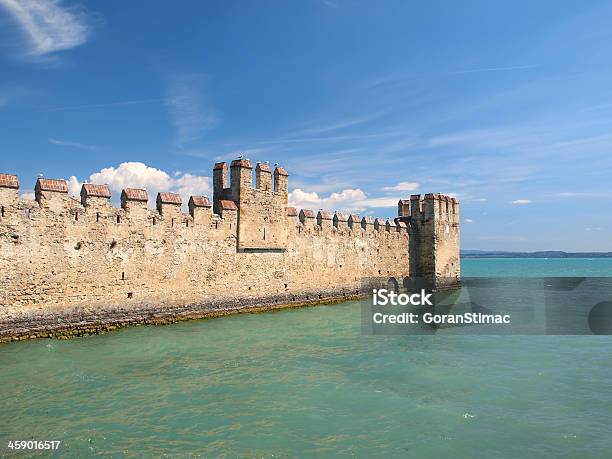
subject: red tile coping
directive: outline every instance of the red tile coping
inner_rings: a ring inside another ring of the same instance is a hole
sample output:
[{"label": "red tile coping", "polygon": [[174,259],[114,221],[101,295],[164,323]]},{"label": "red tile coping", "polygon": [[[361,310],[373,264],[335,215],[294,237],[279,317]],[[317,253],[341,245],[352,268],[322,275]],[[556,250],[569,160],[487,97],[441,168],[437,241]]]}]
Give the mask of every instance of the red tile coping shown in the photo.
[{"label": "red tile coping", "polygon": [[81,194],[85,193],[84,194],[89,197],[96,197],[109,198],[111,197],[111,193],[108,185],[87,184],[83,184],[82,187]]},{"label": "red tile coping", "polygon": [[0,174],[0,187],[5,188],[13,188],[18,189],[19,187],[19,183],[17,175],[9,174]]},{"label": "red tile coping", "polygon": [[287,176],[289,175],[285,169],[279,166],[277,168],[276,166],[275,172],[274,170],[275,175],[280,175]]},{"label": "red tile coping", "polygon": [[245,159],[236,159],[231,162],[230,166],[231,168],[235,167],[239,167],[252,169],[252,165],[250,161]]},{"label": "red tile coping", "polygon": [[68,192],[68,186],[65,180],[58,179],[54,179],[38,178],[36,185],[36,188],[41,191],[57,192],[66,193]]},{"label": "red tile coping", "polygon": [[209,201],[208,197],[204,196],[191,196],[189,202],[189,206],[198,207],[211,207],[210,201]]},{"label": "red tile coping", "polygon": [[315,218],[316,216],[313,210],[307,209],[302,209],[300,212],[300,216],[302,216],[305,218]]},{"label": "red tile coping", "polygon": [[374,220],[373,217],[369,216],[365,216],[362,218],[362,222],[365,222],[367,224],[374,224]]},{"label": "red tile coping", "polygon": [[334,219],[341,222],[345,222],[348,221],[348,217],[344,214],[340,212],[335,212],[334,217]]},{"label": "red tile coping", "polygon": [[182,200],[180,196],[176,193],[166,192],[158,192],[157,203],[166,204],[180,205],[182,204]]},{"label": "red tile coping", "polygon": [[128,201],[133,201],[148,202],[148,195],[147,191],[143,189],[126,188],[122,190],[122,200],[124,199]]},{"label": "red tile coping", "polygon": [[264,172],[268,172],[271,173],[271,169],[268,163],[258,163],[256,169],[257,170]]},{"label": "red tile coping", "polygon": [[234,201],[228,200],[220,200],[221,208],[224,210],[236,210],[238,209]]}]

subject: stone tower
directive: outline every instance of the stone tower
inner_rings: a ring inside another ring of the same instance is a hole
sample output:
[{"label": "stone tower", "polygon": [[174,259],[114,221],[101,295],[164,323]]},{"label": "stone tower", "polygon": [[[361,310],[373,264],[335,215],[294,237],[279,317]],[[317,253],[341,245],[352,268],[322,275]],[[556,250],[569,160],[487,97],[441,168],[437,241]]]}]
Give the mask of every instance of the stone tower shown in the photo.
[{"label": "stone tower", "polygon": [[457,286],[460,282],[460,241],[459,204],[456,198],[438,194],[426,194],[425,196],[419,195],[412,195],[410,200],[400,200],[398,204],[398,222],[404,222],[408,225],[410,234],[409,251],[410,272],[411,276],[435,281],[436,286],[440,288]]},{"label": "stone tower", "polygon": [[277,165],[273,173],[268,163],[257,163],[255,173],[255,186],[253,186],[253,167],[249,159],[236,159],[230,163],[230,183],[227,187],[227,166],[225,162],[215,164],[213,171],[213,184],[214,190],[213,203],[214,213],[222,213],[221,201],[226,200],[233,201],[237,207],[237,250],[245,252],[285,251],[287,247],[287,235],[288,219],[287,215],[288,193],[288,173],[281,167]]}]

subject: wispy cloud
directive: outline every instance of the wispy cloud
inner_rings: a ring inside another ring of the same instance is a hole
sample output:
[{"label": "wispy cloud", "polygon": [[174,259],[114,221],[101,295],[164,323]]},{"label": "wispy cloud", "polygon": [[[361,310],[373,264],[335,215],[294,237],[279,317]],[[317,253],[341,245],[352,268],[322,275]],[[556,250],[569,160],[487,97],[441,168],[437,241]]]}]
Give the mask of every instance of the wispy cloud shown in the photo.
[{"label": "wispy cloud", "polygon": [[379,139],[401,135],[405,133],[404,129],[389,129],[366,132],[364,125],[381,117],[386,114],[387,110],[381,110],[359,116],[343,117],[332,119],[328,118],[311,121],[299,128],[293,129],[281,135],[260,139],[253,139],[241,142],[222,143],[220,147],[249,148],[254,145],[269,146],[281,146],[286,153],[287,148],[300,148],[300,144],[326,144]]},{"label": "wispy cloud", "polygon": [[518,199],[512,201],[512,204],[517,205],[524,205],[531,204],[532,201],[528,199]]},{"label": "wispy cloud", "polygon": [[388,187],[384,187],[383,190],[388,191],[398,191],[402,192],[409,191],[414,191],[418,189],[419,187],[419,183],[413,182],[401,182],[397,184],[398,185]]},{"label": "wispy cloud", "polygon": [[11,104],[12,103],[18,98],[21,91],[17,91],[8,89],[0,89],[0,107],[4,107]]},{"label": "wispy cloud", "polygon": [[90,28],[85,20],[85,16],[81,9],[75,6],[71,7],[62,6],[58,0],[0,0],[0,4],[15,20],[28,40],[29,48],[27,52],[29,56],[38,57],[79,46],[87,40],[90,34]]},{"label": "wispy cloud", "polygon": [[18,99],[28,92],[22,88],[18,87],[4,87],[0,89],[0,107],[6,106],[14,103]]},{"label": "wispy cloud", "polygon": [[[280,144],[305,143],[314,142],[321,142],[344,141],[369,139],[376,138],[394,136],[398,134],[397,132],[384,132],[380,133],[376,133],[360,135],[360,134],[353,135],[353,134],[330,136],[301,137],[299,138],[283,138],[264,140],[250,142],[249,144],[265,145]],[[228,146],[243,145],[236,143],[232,143],[224,145]]]},{"label": "wispy cloud", "polygon": [[604,199],[608,200],[612,197],[612,193],[608,190],[602,189],[603,190],[595,191],[573,192],[564,192],[554,193],[549,196],[563,198],[583,198],[587,197],[589,198]]},{"label": "wispy cloud", "polygon": [[370,122],[384,115],[386,111],[383,110],[370,113],[361,116],[337,119],[329,119],[323,120],[314,125],[290,133],[285,136],[290,138],[295,137],[302,137],[308,135],[312,135],[316,136],[324,133],[341,130]]},{"label": "wispy cloud", "polygon": [[539,67],[539,65],[533,64],[528,64],[526,65],[498,66],[473,68],[452,70],[426,74],[416,75],[410,75],[406,74],[402,75],[392,75],[376,79],[366,84],[366,88],[373,88],[387,84],[394,84],[411,81],[435,78],[440,77],[453,76],[469,74],[496,72],[502,72],[528,70]]},{"label": "wispy cloud", "polygon": [[95,145],[89,145],[81,143],[82,142],[64,140],[52,138],[49,138],[48,140],[50,144],[59,146],[72,147],[80,149],[91,150],[97,150],[100,148]]},{"label": "wispy cloud", "polygon": [[199,139],[208,131],[218,125],[219,117],[217,111],[209,100],[206,77],[200,75],[187,74],[179,76],[173,79],[168,88],[165,102],[176,130],[176,138],[177,146],[184,147]]},{"label": "wispy cloud", "polygon": [[560,192],[556,194],[556,196],[561,197],[581,197],[588,196],[588,193],[582,192]]},{"label": "wispy cloud", "polygon": [[524,70],[531,69],[539,67],[538,65],[532,64],[530,65],[502,66],[494,67],[490,67],[470,69],[461,70],[446,72],[438,74],[442,76],[445,75],[456,75],[474,73],[498,72],[503,71],[509,71]]},{"label": "wispy cloud", "polygon": [[144,104],[159,103],[165,100],[161,98],[152,98],[150,99],[140,99],[124,101],[120,101],[108,103],[90,104],[56,107],[40,110],[42,112],[47,112],[64,111],[73,110],[90,109],[112,107],[118,107]]},{"label": "wispy cloud", "polygon": [[328,7],[331,8],[335,9],[338,8],[338,3],[333,1],[327,0],[322,0],[322,4],[323,4]]}]

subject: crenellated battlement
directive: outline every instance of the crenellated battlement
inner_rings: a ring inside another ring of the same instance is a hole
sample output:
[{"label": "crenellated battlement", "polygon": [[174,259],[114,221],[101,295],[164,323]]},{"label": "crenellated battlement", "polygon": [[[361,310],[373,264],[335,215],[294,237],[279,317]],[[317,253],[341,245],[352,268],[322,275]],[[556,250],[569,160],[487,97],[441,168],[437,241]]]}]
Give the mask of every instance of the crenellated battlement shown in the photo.
[{"label": "crenellated battlement", "polygon": [[400,200],[398,203],[398,216],[407,221],[408,218],[421,221],[429,219],[436,219],[458,224],[458,211],[459,205],[458,201],[455,197],[444,195],[437,193],[424,194],[426,195],[417,194],[411,195],[410,200]]},{"label": "crenellated battlement", "polygon": [[[118,223],[125,219],[144,225],[162,223],[168,221],[205,230],[222,228],[232,229],[239,249],[286,250],[288,232],[295,225],[301,228],[298,234],[320,234],[336,231],[340,234],[351,235],[385,233],[409,234],[411,225],[417,233],[431,222],[437,225],[447,224],[451,227],[459,227],[459,204],[456,198],[436,193],[414,195],[398,201],[398,217],[394,220],[385,220],[380,218],[320,210],[316,212],[310,209],[299,210],[287,206],[288,184],[288,173],[277,164],[273,172],[267,162],[257,162],[255,169],[255,187],[253,187],[253,168],[250,160],[240,158],[231,162],[228,187],[227,162],[216,163],[213,170],[214,197],[212,204],[206,196],[191,196],[188,203],[189,215],[181,212],[182,199],[177,193],[161,192],[157,194],[155,211],[148,208],[149,195],[146,189],[126,188],[121,191],[121,209],[116,209],[110,205],[111,193],[109,185],[88,183],[82,185],[79,204],[68,197],[68,186],[65,180],[38,177],[35,188],[35,200],[41,209],[59,214],[69,214],[76,217],[87,215],[88,211],[95,211],[96,221],[114,221]],[[19,199],[19,178],[14,174],[0,174],[0,195],[5,222],[12,209],[24,208]]]},{"label": "crenellated battlement", "polygon": [[203,196],[190,196],[184,213],[182,196],[170,191],[161,191],[155,196],[155,208],[149,208],[150,195],[146,189],[125,187],[120,193],[120,207],[113,206],[110,186],[100,183],[84,183],[78,197],[70,197],[66,180],[39,177],[35,183],[35,200],[21,198],[19,178],[11,174],[0,174],[0,292],[0,308],[20,308],[38,305],[47,307],[84,306],[96,308],[123,307],[126,301],[143,309],[155,304],[171,304],[181,307],[188,304],[205,304],[211,296],[226,295],[240,302],[247,298],[255,301],[262,294],[310,298],[313,291],[358,292],[361,278],[385,275],[459,278],[459,204],[455,198],[438,194],[414,195],[398,202],[398,218],[388,219],[326,210],[298,209],[288,206],[288,174],[281,166],[259,161],[254,167],[248,159],[239,158],[229,163],[216,163],[213,170],[213,199]]},{"label": "crenellated battlement", "polygon": [[146,189],[126,188],[122,190],[119,209],[111,205],[111,192],[108,185],[86,183],[81,186],[80,200],[68,196],[68,187],[65,180],[39,177],[36,183],[34,201],[19,198],[19,177],[9,174],[0,174],[0,194],[1,216],[0,225],[10,225],[15,232],[31,233],[33,227],[41,227],[46,222],[53,223],[54,229],[71,227],[71,231],[76,231],[82,226],[84,238],[91,230],[87,224],[94,223],[104,232],[113,232],[110,228],[126,224],[131,228],[145,228],[162,225],[169,225],[178,231],[182,228],[197,227],[204,231],[224,229],[228,236],[235,238],[237,207],[233,201],[228,201],[222,206],[220,215],[213,215],[212,206],[206,196],[191,196],[189,200],[189,214],[184,214],[181,209],[182,201],[180,195],[170,192],[158,192],[156,200],[156,208],[151,210],[148,206],[149,195]]},{"label": "crenellated battlement", "polygon": [[295,226],[298,235],[305,236],[323,236],[330,235],[349,238],[362,237],[379,237],[383,238],[392,237],[408,237],[408,226],[404,223],[398,224],[393,220],[386,220],[369,216],[362,217],[353,213],[348,216],[341,212],[337,211],[333,213],[330,211],[320,210],[316,213],[311,209],[298,209],[288,206],[287,211],[290,227]]}]

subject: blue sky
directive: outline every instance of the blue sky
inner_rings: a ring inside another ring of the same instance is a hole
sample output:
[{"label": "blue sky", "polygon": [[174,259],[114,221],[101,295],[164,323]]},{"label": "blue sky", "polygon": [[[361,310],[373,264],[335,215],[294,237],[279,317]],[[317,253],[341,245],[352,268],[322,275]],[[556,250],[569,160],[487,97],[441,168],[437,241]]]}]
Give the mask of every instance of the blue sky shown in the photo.
[{"label": "blue sky", "polygon": [[513,250],[612,250],[612,27],[612,3],[603,1],[424,2],[335,0],[208,2],[0,0],[0,171],[19,174],[22,193],[31,193],[37,174],[68,179],[74,192],[84,180],[109,183],[117,196],[123,186],[145,186],[152,192],[166,188],[187,195],[209,192],[212,163],[244,154],[251,159],[281,163],[290,173],[291,202],[300,207],[355,210],[380,217],[396,216],[396,199],[415,193],[439,192],[457,195],[462,205],[462,248]]}]

